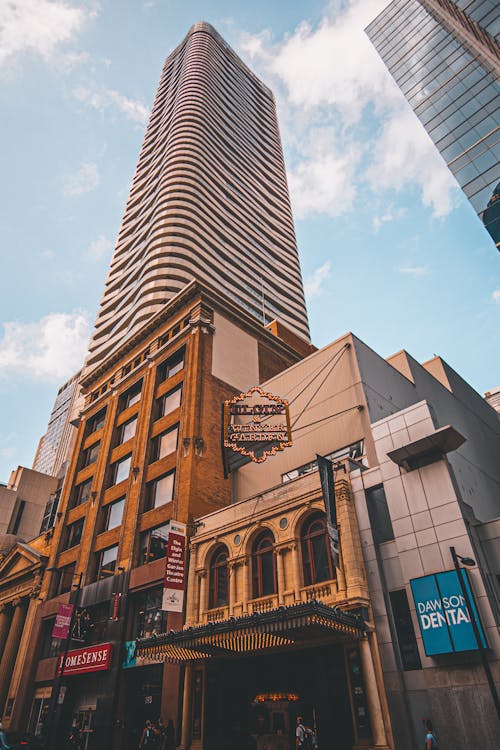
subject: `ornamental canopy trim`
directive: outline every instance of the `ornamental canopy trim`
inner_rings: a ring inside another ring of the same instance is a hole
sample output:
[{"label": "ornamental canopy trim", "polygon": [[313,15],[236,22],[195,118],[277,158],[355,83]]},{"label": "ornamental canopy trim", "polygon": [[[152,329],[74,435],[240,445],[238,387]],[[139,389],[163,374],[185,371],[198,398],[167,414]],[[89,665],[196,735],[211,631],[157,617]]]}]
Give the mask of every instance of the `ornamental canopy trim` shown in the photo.
[{"label": "ornamental canopy trim", "polygon": [[260,612],[201,625],[137,640],[136,655],[156,661],[166,661],[177,663],[210,659],[214,657],[233,656],[244,653],[268,651],[272,649],[291,647],[302,644],[314,637],[334,635],[339,639],[358,639],[364,635],[366,626],[361,616],[313,600],[309,602],[288,606],[283,606],[264,612]]}]

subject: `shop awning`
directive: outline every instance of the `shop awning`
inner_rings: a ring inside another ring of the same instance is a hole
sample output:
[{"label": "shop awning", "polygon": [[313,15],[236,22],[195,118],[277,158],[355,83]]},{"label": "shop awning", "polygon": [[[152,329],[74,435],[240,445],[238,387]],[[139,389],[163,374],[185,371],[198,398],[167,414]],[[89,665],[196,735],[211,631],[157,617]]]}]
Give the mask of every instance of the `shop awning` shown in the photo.
[{"label": "shop awning", "polygon": [[178,663],[208,659],[219,656],[226,656],[291,647],[302,644],[321,637],[334,635],[339,639],[358,639],[365,633],[365,623],[359,615],[348,612],[313,601],[232,618],[220,621],[137,640],[136,652],[138,656],[158,661],[166,661]]}]

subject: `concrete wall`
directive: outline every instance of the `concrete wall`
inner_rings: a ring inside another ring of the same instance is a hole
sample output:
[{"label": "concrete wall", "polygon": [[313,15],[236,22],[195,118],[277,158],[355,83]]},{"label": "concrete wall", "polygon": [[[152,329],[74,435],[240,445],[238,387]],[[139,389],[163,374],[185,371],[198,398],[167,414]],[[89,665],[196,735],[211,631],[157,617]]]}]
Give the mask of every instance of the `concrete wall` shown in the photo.
[{"label": "concrete wall", "polygon": [[[455,546],[460,555],[477,557],[449,463],[443,460],[406,473],[387,457],[387,452],[434,430],[434,416],[427,402],[421,402],[375,423],[372,428],[380,467],[352,478],[361,537],[387,689],[392,710],[396,747],[400,750],[422,747],[422,719],[429,717],[435,722],[442,746],[463,750],[473,747],[492,748],[500,747],[500,739],[493,704],[482,668],[477,654],[457,654],[431,658],[425,655],[409,583],[410,579],[453,568],[449,546]],[[402,671],[386,593],[399,589],[406,589],[422,665],[422,670]],[[375,548],[366,505],[364,489],[383,482],[395,538]],[[470,570],[472,587],[491,651],[492,670],[500,678],[500,637],[481,571],[477,567]],[[477,534],[483,537],[486,548],[495,546],[500,524],[492,523],[478,529]],[[469,722],[471,712],[482,718],[479,722]]]}]

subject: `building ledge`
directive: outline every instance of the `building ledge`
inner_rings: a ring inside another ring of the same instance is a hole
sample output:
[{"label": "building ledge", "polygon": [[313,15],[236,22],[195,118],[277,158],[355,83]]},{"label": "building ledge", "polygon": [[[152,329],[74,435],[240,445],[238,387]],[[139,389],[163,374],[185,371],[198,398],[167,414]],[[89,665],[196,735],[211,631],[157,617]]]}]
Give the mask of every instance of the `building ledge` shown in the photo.
[{"label": "building ledge", "polygon": [[416,469],[442,459],[444,455],[457,449],[467,440],[453,427],[448,425],[412,442],[393,450],[389,451],[387,454],[390,459],[401,467],[408,471]]}]

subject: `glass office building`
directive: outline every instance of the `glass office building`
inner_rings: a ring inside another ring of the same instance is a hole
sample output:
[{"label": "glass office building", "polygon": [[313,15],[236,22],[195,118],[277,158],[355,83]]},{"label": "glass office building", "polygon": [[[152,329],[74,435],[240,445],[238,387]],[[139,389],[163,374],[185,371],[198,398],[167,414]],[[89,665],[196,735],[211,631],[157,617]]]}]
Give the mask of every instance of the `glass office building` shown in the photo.
[{"label": "glass office building", "polygon": [[500,48],[499,43],[500,21],[500,4],[495,0],[394,0],[365,30],[396,82],[442,155],[500,250]]}]

